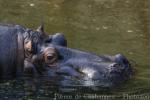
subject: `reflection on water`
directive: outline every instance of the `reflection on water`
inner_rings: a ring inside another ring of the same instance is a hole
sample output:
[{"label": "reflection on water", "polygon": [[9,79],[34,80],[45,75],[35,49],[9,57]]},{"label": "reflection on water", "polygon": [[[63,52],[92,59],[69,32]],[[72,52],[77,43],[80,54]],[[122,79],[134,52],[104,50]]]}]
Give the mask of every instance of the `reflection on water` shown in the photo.
[{"label": "reflection on water", "polygon": [[[121,87],[110,92],[115,95],[126,93],[129,94],[140,94],[149,95],[150,91],[150,62],[149,64],[150,58],[149,59],[150,51],[150,41],[149,43],[150,35],[150,1],[146,0],[0,0],[0,22],[5,23],[15,23],[23,25],[30,28],[35,28],[43,21],[44,21],[47,33],[52,34],[58,32],[63,32],[67,38],[69,46],[70,47],[98,53],[99,54],[111,54],[122,53],[135,62],[136,62],[135,66],[136,72],[135,76]],[[13,81],[2,82],[0,85],[0,98],[22,98],[31,97],[31,99],[35,97],[51,97],[51,94],[58,93],[57,89],[53,88],[48,82],[42,81],[36,81],[36,85],[32,85],[26,86],[26,82],[22,81],[13,80]],[[86,94],[85,91],[80,94]],[[99,92],[96,94],[100,94],[103,92]],[[24,91],[28,91],[27,93]]]}]

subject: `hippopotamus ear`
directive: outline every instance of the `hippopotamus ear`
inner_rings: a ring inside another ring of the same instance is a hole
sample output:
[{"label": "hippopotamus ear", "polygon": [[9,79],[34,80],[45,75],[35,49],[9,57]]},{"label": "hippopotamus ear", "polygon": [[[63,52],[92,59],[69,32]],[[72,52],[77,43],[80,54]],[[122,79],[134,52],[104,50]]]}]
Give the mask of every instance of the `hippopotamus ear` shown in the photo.
[{"label": "hippopotamus ear", "polygon": [[37,31],[41,33],[41,35],[46,35],[44,31],[44,25],[43,24],[41,25],[37,28]]}]

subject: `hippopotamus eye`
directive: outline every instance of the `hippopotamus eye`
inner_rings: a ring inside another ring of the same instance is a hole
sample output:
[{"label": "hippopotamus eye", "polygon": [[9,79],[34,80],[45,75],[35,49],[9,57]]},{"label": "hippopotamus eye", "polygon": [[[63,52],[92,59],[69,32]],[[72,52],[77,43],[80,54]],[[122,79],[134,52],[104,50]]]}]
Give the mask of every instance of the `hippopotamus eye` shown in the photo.
[{"label": "hippopotamus eye", "polygon": [[53,56],[47,56],[48,61],[49,60],[52,60],[53,58]]}]

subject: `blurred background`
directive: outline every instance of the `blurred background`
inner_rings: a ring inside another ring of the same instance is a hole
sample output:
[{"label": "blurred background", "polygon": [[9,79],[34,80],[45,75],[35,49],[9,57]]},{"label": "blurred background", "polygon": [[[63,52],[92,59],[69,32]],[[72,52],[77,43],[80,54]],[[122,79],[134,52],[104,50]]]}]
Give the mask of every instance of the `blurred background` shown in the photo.
[{"label": "blurred background", "polygon": [[[29,28],[35,29],[39,26],[42,21],[45,23],[45,31],[49,34],[53,34],[57,32],[62,32],[66,37],[68,41],[68,47],[74,48],[86,51],[94,52],[97,54],[108,54],[113,55],[119,53],[123,54],[132,61],[135,70],[135,74],[131,80],[126,83],[121,87],[112,92],[112,94],[126,93],[137,94],[150,95],[150,17],[149,19],[150,13],[150,0],[0,0],[0,22],[3,23],[19,24]],[[10,85],[17,84],[15,79],[14,81],[6,84],[0,84],[0,98],[5,95],[9,98],[11,94],[8,93],[8,97],[4,89],[10,88],[8,92],[12,92],[15,87]],[[45,93],[45,89],[39,88]],[[17,88],[19,89],[15,91],[18,91],[22,88]],[[19,85],[23,83],[18,83],[18,87]]]}]

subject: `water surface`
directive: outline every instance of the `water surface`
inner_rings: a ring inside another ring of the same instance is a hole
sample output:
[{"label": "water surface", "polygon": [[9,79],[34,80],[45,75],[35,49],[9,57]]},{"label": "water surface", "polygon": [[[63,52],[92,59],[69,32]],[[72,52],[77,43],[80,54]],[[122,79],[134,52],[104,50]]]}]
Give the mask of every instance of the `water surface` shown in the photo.
[{"label": "water surface", "polygon": [[[70,96],[74,96],[78,93],[84,95],[90,94],[95,95],[106,95],[111,96],[115,95],[119,100],[125,96],[132,95],[137,95],[142,98],[150,97],[150,48],[150,1],[148,0],[0,0],[0,22],[7,23],[20,24],[29,28],[36,29],[43,20],[45,24],[45,29],[47,33],[52,34],[59,32],[64,33],[68,41],[68,45],[69,47],[87,51],[94,52],[98,54],[108,54],[113,55],[118,53],[122,53],[129,59],[133,62],[136,72],[132,79],[117,89],[109,92],[91,92],[86,90],[68,94]],[[0,83],[0,99],[14,99],[18,98],[23,99],[46,99],[54,98],[59,92],[55,86],[51,85],[51,81],[45,80],[36,80],[36,85],[29,85],[30,83],[27,84],[23,79],[17,79],[12,81],[8,81]],[[116,98],[111,97],[108,99],[112,99],[116,100]],[[84,99],[88,100],[88,98],[84,98]],[[61,99],[60,97],[56,99]],[[61,97],[61,93],[59,96]]]}]

